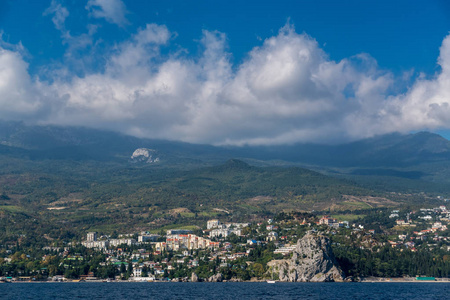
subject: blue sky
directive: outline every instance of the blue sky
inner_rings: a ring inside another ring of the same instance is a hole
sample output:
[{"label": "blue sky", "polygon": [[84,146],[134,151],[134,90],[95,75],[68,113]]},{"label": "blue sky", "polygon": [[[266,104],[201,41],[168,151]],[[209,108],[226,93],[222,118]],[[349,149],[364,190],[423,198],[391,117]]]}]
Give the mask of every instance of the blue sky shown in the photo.
[{"label": "blue sky", "polygon": [[445,1],[134,1],[108,0],[63,0],[43,1],[7,0],[0,3],[0,118],[24,120],[31,123],[85,126],[114,130],[143,137],[172,139],[200,143],[223,144],[281,144],[299,142],[340,142],[393,132],[435,131],[448,136],[450,125],[450,108],[446,98],[450,95],[450,48],[446,43],[450,25],[450,5]]}]

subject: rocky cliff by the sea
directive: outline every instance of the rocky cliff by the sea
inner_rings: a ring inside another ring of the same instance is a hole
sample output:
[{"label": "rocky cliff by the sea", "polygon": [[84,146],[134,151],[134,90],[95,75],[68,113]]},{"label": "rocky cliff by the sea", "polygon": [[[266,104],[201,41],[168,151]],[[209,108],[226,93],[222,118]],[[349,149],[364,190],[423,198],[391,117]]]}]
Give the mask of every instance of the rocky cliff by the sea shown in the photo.
[{"label": "rocky cliff by the sea", "polygon": [[312,232],[308,232],[303,238],[299,239],[293,254],[292,258],[281,260],[273,260],[267,264],[278,276],[280,281],[297,282],[343,282],[345,277],[336,260],[332,251],[330,242],[327,237]]}]

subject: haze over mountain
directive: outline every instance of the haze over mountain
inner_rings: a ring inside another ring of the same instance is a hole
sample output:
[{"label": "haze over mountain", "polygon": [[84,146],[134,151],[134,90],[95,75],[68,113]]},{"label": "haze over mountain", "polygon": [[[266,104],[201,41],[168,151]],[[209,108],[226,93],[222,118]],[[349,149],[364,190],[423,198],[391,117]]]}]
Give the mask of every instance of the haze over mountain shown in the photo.
[{"label": "haze over mountain", "polygon": [[28,126],[21,122],[0,122],[0,153],[7,156],[25,157],[34,160],[42,159],[111,161],[119,163],[128,164],[134,151],[139,148],[146,148],[155,150],[159,159],[156,165],[160,167],[172,167],[176,166],[186,169],[218,164],[232,158],[239,158],[257,165],[297,165],[327,172],[335,172],[351,175],[369,175],[402,177],[412,179],[419,179],[427,175],[431,181],[446,181],[446,167],[450,161],[450,141],[436,134],[426,132],[404,135],[396,133],[339,145],[299,144],[283,146],[262,146],[224,147],[160,140],[142,139],[112,132],[76,127],[40,126]]},{"label": "haze over mountain", "polygon": [[[260,158],[281,159],[294,162],[300,162],[328,166],[346,167],[377,166],[406,166],[436,161],[444,161],[450,159],[450,142],[439,135],[427,132],[420,132],[415,134],[403,134],[395,133],[338,145],[300,144],[288,146],[250,147],[251,152],[258,148]],[[253,154],[258,158],[258,154]]]}]

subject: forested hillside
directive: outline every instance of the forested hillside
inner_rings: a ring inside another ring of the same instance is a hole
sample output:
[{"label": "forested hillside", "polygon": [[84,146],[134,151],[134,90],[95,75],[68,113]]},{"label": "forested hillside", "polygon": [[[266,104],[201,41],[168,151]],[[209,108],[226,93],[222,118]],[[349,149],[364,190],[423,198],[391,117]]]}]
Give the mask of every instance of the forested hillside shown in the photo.
[{"label": "forested hillside", "polygon": [[157,229],[171,224],[175,226],[200,223],[209,218],[220,216],[235,220],[239,220],[275,214],[280,211],[299,210],[350,209],[367,208],[375,206],[396,205],[394,201],[384,198],[382,194],[364,188],[346,180],[335,179],[309,170],[293,167],[255,167],[238,160],[231,160],[222,165],[187,171],[168,169],[147,165],[142,166],[130,164],[127,168],[120,164],[112,163],[66,161],[34,161],[16,158],[1,159],[0,188],[0,221],[5,229],[2,233],[2,237],[33,232],[40,237],[44,232],[55,237],[63,235],[73,236],[90,229],[111,231],[122,228],[136,228]]}]

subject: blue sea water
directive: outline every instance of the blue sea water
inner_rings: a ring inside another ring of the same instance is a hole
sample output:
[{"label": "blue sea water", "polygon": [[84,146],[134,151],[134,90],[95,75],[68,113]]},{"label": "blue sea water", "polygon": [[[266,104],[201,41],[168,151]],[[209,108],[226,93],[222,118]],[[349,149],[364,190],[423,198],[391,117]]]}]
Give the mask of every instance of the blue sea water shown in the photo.
[{"label": "blue sea water", "polygon": [[148,299],[230,299],[234,300],[247,299],[340,299],[426,299],[443,300],[450,299],[450,283],[339,283],[283,283],[269,284],[263,283],[22,283],[0,284],[0,299],[4,300],[15,299]]}]

